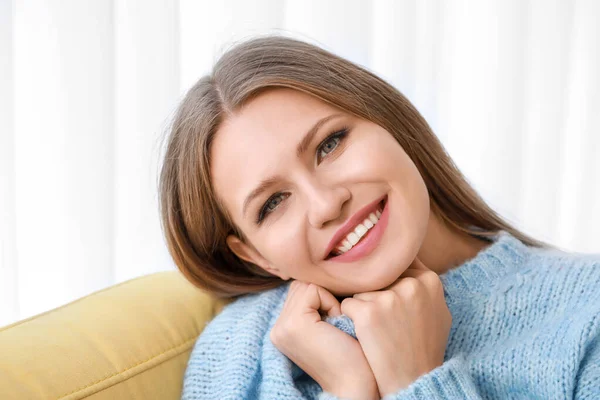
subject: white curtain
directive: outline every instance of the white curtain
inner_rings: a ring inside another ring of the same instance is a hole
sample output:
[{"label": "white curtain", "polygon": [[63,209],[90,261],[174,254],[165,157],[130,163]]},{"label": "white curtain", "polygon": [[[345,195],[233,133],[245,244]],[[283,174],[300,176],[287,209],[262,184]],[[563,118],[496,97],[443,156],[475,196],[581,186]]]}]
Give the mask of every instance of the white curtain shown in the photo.
[{"label": "white curtain", "polygon": [[0,326],[50,309],[100,289],[137,276],[174,268],[160,230],[156,187],[160,160],[159,140],[172,113],[184,93],[199,77],[207,73],[217,57],[237,40],[268,32],[283,32],[320,45],[369,68],[399,88],[422,112],[467,177],[493,207],[526,232],[571,251],[600,253],[600,2],[593,0],[476,0],[328,1],[286,0],[235,1],[159,0],[0,0]]}]

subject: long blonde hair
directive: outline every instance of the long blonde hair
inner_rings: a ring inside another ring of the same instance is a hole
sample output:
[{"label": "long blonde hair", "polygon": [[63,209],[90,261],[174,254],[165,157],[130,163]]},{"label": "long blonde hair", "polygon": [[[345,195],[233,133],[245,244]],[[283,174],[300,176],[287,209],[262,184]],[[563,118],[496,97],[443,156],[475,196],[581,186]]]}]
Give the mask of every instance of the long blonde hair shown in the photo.
[{"label": "long blonde hair", "polygon": [[225,53],[214,66],[212,74],[202,77],[188,92],[178,107],[169,132],[159,183],[161,220],[170,253],[179,269],[190,282],[218,297],[233,297],[276,287],[284,283],[281,279],[235,256],[226,245],[226,236],[232,233],[244,240],[244,235],[233,223],[224,206],[215,194],[210,178],[210,144],[222,121],[264,89],[283,87],[302,91],[358,117],[374,122],[391,133],[416,165],[428,189],[432,210],[448,225],[467,234],[483,237],[496,235],[500,230],[505,230],[527,245],[541,247],[545,245],[514,228],[487,205],[470,185],[451,159],[427,123],[411,103],[395,88],[367,70],[316,46],[286,37],[271,36],[256,38],[237,45]]}]

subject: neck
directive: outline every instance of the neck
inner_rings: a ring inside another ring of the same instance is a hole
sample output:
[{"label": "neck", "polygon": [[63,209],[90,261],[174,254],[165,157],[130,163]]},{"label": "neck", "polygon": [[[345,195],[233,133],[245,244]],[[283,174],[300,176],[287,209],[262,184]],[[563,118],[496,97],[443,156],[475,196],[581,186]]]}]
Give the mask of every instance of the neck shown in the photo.
[{"label": "neck", "polygon": [[433,212],[431,212],[428,225],[427,233],[417,256],[428,268],[440,275],[462,264],[476,256],[481,250],[490,245],[489,241],[477,238],[456,229],[446,224]]}]

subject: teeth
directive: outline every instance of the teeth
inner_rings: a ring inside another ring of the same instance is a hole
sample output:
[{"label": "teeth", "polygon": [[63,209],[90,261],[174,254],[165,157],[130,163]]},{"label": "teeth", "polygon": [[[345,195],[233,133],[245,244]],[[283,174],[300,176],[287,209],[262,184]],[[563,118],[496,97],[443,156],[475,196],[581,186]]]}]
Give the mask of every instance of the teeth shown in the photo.
[{"label": "teeth", "polygon": [[376,225],[378,221],[381,216],[381,212],[379,209],[374,212],[370,214],[363,222],[358,224],[353,231],[348,234],[340,243],[335,250],[335,253],[338,255],[342,254],[350,250],[360,239],[363,236],[372,228]]},{"label": "teeth", "polygon": [[347,237],[349,241],[350,241],[352,245],[355,245],[359,240],[361,236],[360,236],[355,232],[351,232]]},{"label": "teeth", "polygon": [[362,224],[358,224],[355,229],[355,233],[360,237],[361,237],[369,230]]}]

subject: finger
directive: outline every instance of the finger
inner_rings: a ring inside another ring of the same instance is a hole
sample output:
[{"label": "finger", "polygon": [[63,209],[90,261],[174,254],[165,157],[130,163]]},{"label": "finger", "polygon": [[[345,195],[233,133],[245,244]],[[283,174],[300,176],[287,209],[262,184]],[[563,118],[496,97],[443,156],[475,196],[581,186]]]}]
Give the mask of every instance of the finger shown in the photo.
[{"label": "finger", "polygon": [[416,270],[412,269],[414,270],[407,271],[406,277],[413,277],[418,279],[428,287],[438,287],[441,282],[439,275],[435,272],[431,270]]},{"label": "finger", "polygon": [[294,301],[290,299],[293,299],[299,291],[300,287],[305,289],[307,285],[304,282],[295,280],[293,281],[292,281],[288,290],[287,299],[286,298],[286,303]]},{"label": "finger", "polygon": [[329,292],[325,289],[315,284],[310,284],[306,284],[303,288],[299,289],[298,296],[302,296],[305,300],[301,303],[303,307],[308,307],[309,311],[314,312],[320,315],[322,310],[326,315],[333,316],[341,315],[341,309],[338,300]]},{"label": "finger", "polygon": [[371,301],[376,299],[376,298],[380,293],[376,291],[371,291],[373,292],[368,292],[358,293],[352,296],[355,299],[366,301]]},{"label": "finger", "polygon": [[399,279],[394,285],[390,287],[389,291],[393,292],[400,296],[400,298],[404,298],[404,294],[409,289],[409,293],[413,293],[416,289],[417,293],[419,293],[419,291],[426,290],[425,285],[418,278],[406,276]]},{"label": "finger", "polygon": [[386,287],[381,289],[380,291],[391,290],[393,290],[394,287],[398,285],[402,278],[402,275],[391,284]]},{"label": "finger", "polygon": [[365,306],[367,302],[359,299],[353,298],[347,298],[342,301],[341,306],[341,310],[344,315],[348,316],[351,320],[355,321],[357,317],[361,311]]},{"label": "finger", "polygon": [[287,296],[284,302],[281,313],[283,315],[287,314],[291,312],[299,306],[299,302],[296,299],[296,294],[298,287],[302,284],[298,281],[295,280],[290,283],[290,285],[288,289]]},{"label": "finger", "polygon": [[391,284],[381,290],[391,290],[395,288],[400,282],[402,278],[419,276],[425,272],[434,272],[428,268],[416,257],[406,270],[402,273],[398,279]]},{"label": "finger", "polygon": [[328,316],[340,316],[342,312],[341,311],[341,307],[339,301],[335,297],[335,296],[325,289],[319,286],[315,285],[317,289],[317,293],[320,301],[319,311],[320,310],[324,311]]},{"label": "finger", "polygon": [[402,275],[403,278],[407,278],[410,277],[418,279],[425,287],[433,298],[439,295],[443,295],[443,287],[440,279],[438,275],[431,270],[427,271],[411,269],[406,271]]},{"label": "finger", "polygon": [[311,284],[303,281],[295,280],[292,283],[288,293],[288,296],[284,305],[284,310],[288,302],[289,304],[288,308],[292,309],[296,309],[300,308],[302,309],[306,307],[317,309],[319,303],[318,298],[315,294],[307,296],[307,292],[311,285]]},{"label": "finger", "polygon": [[290,287],[288,291],[288,295],[290,296],[294,294],[302,284],[302,282],[297,280],[294,280],[290,283]]}]

